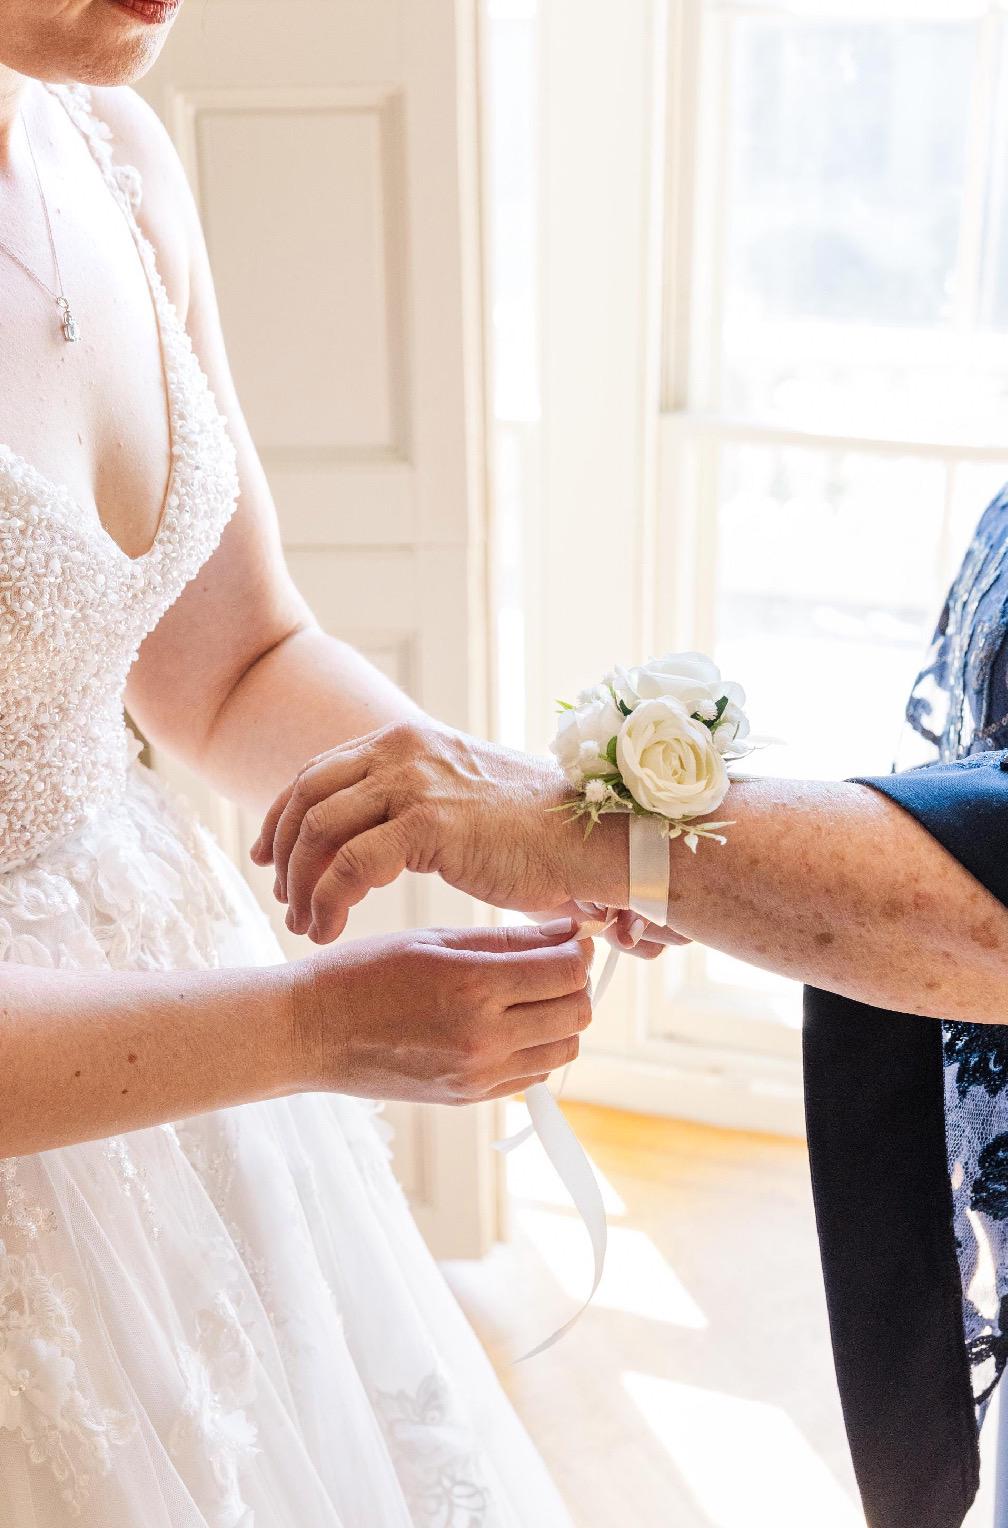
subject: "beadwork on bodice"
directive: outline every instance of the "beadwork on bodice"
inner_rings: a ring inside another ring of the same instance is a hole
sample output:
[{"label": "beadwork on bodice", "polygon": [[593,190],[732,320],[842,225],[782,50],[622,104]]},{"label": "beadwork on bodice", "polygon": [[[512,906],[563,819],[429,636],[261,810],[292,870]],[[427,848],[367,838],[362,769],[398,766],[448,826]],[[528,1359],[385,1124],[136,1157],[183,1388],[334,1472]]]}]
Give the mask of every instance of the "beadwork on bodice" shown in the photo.
[{"label": "beadwork on bodice", "polygon": [[136,222],[141,183],[135,169],[114,163],[107,128],[93,116],[86,88],[50,87],[88,142],[102,176],[131,228],[150,288],[161,341],[169,411],[171,458],[165,501],[153,543],[145,554],[131,559],[107,532],[98,516],[8,448],[0,445],[0,871],[34,860],[47,846],[66,838],[98,808],[122,795],[136,747],[124,719],[123,700],[127,676],[142,642],[214,550],[236,503],[238,490],[234,448],[188,336],[160,277],[153,248]]}]

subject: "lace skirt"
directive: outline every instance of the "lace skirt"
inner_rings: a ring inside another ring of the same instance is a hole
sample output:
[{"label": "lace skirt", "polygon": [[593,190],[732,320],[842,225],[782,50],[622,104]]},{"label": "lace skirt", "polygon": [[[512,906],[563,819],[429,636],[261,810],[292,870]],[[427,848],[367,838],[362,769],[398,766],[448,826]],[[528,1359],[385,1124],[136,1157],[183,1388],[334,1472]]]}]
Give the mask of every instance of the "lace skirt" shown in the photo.
[{"label": "lace skirt", "polygon": [[[104,1140],[0,1162],[0,1528],[401,1528],[562,1528],[571,1520],[419,1235],[389,1167],[389,1150],[373,1108],[335,1095],[300,1095],[222,1111]],[[0,959],[78,969],[172,969],[279,962],[283,955],[249,889],[208,833],[148,771],[135,764],[123,803],[29,866],[0,877]]]}]

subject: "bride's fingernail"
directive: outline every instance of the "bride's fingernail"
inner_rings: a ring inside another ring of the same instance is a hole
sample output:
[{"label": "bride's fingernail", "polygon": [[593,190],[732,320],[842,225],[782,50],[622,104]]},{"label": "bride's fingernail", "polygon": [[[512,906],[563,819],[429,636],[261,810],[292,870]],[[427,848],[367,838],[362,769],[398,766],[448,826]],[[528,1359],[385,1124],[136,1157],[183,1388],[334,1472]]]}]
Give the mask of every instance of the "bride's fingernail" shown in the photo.
[{"label": "bride's fingernail", "polygon": [[640,941],[646,929],[646,920],[638,916],[630,925],[628,931],[628,940],[631,947],[635,947]]},{"label": "bride's fingernail", "polygon": [[551,938],[573,935],[577,926],[574,919],[568,917],[541,923],[538,930],[544,938]]}]

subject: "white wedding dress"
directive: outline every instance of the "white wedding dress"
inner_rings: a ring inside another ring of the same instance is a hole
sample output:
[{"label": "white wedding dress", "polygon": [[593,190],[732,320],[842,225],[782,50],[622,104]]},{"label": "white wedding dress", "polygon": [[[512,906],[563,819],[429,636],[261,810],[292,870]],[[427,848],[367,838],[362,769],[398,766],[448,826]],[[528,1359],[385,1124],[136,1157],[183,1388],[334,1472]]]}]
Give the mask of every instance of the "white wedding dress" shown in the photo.
[{"label": "white wedding dress", "polygon": [[[429,1528],[562,1528],[570,1519],[412,1222],[373,1108],[335,1095],[295,1095],[0,1163],[0,1525],[4,1528]],[[130,224],[152,289],[170,395],[174,462],[162,521],[149,553],[131,560],[70,494],[0,447],[0,958],[45,968],[157,970],[276,963],[283,955],[247,886],[189,810],[140,765],[122,717],[123,682],[140,643],[213,550],[236,501],[235,458],[215,403],[134,217],[140,189],[137,173],[116,163],[83,89],[55,88]]]}]

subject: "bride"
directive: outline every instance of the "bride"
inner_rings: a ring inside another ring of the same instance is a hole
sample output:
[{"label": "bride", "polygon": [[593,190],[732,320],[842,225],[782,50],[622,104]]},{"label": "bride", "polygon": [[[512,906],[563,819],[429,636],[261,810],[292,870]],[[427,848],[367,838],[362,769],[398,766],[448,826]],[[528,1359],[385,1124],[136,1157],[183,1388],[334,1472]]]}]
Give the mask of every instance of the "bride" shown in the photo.
[{"label": "bride", "polygon": [[415,715],[407,700],[359,657],[318,629],[285,573],[269,494],[229,379],[203,240],[180,168],[156,119],[122,84],[154,59],[177,5],[158,0],[0,0],[0,545],[0,1505],[1,1528],[338,1528],[556,1528],[570,1520],[417,1233],[390,1169],[380,1121],[351,1095],[457,1103],[513,1093],[572,1058],[591,1009],[585,988],[590,950],[568,917],[546,928],[401,934],[287,965],[247,886],[188,810],[141,767],[123,716],[123,697],[145,731],[235,798],[262,811],[304,760],[342,741]]}]

